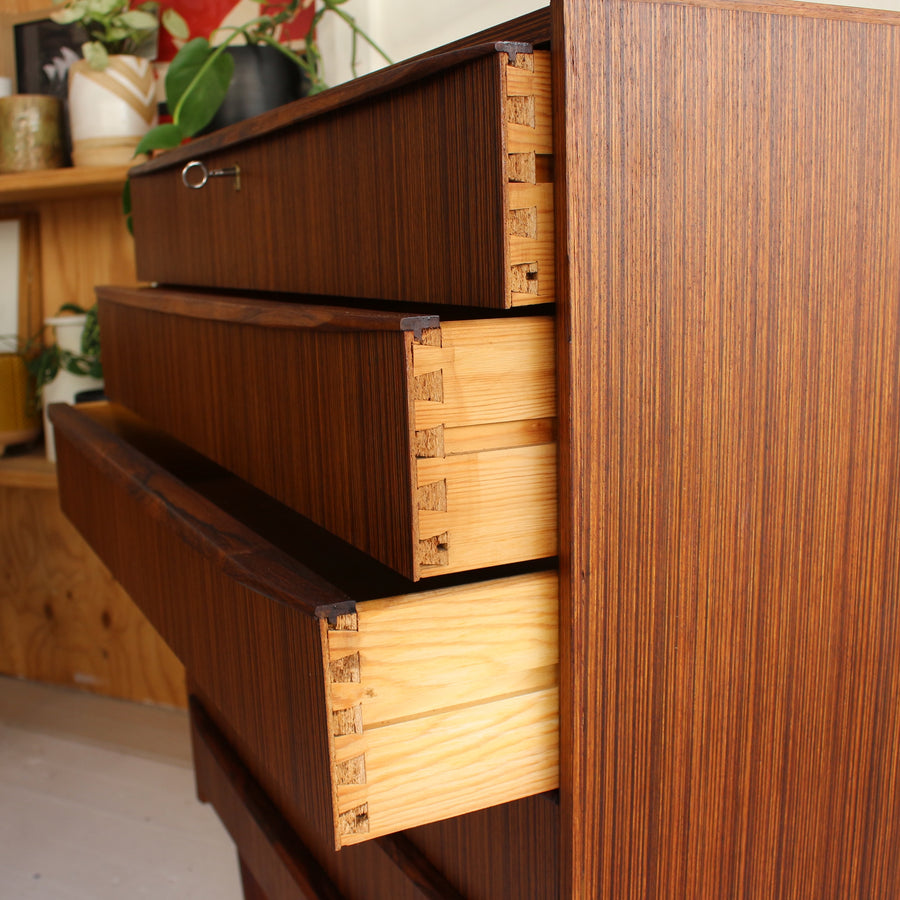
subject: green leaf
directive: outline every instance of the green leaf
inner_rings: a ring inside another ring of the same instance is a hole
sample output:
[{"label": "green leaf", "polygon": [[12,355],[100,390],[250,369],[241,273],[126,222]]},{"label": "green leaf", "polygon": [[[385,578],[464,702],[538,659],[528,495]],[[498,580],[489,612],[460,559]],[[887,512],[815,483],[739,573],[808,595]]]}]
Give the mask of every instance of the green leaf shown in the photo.
[{"label": "green leaf", "polygon": [[131,215],[132,209],[131,186],[130,177],[127,177],[123,188],[122,197],[122,208],[123,214],[127,217]]},{"label": "green leaf", "polygon": [[77,315],[85,315],[88,311],[76,303],[68,302],[61,305],[57,311],[57,315],[67,312],[70,312]]},{"label": "green leaf", "polygon": [[198,37],[190,41],[181,48],[173,59],[168,68],[165,81],[167,103],[170,113],[173,112],[183,93],[213,51],[207,39]]},{"label": "green leaf", "polygon": [[206,39],[196,38],[182,47],[170,65],[166,79],[167,104],[175,122],[180,128],[184,136],[192,136],[208,124],[223,102],[233,74],[235,60],[220,48],[212,49]]},{"label": "green leaf", "polygon": [[75,3],[51,14],[50,17],[55,23],[63,25],[70,24],[81,20],[84,16],[87,10],[86,4],[82,2],[80,3]]},{"label": "green leaf", "polygon": [[[184,138],[189,135],[184,134],[179,126],[173,123],[167,123],[153,128],[144,135],[136,148],[134,156],[138,156],[154,150],[172,149],[180,145]],[[127,215],[130,208],[130,187],[126,182],[126,188],[128,192],[128,198],[129,210],[125,210]]]},{"label": "green leaf", "polygon": [[158,26],[158,21],[157,17],[147,12],[136,9],[127,11],[115,19],[116,25],[120,24],[129,29],[140,31],[150,31],[155,30]]},{"label": "green leaf", "polygon": [[88,8],[93,17],[101,18],[113,15],[123,7],[127,7],[127,3],[123,3],[123,0],[88,0]]},{"label": "green leaf", "polygon": [[174,39],[187,41],[190,36],[190,30],[188,25],[184,18],[174,9],[170,8],[163,11],[161,19],[163,27]]},{"label": "green leaf", "polygon": [[84,57],[88,62],[91,68],[102,72],[108,65],[109,60],[107,51],[103,44],[97,41],[92,41],[82,45],[82,52]]}]

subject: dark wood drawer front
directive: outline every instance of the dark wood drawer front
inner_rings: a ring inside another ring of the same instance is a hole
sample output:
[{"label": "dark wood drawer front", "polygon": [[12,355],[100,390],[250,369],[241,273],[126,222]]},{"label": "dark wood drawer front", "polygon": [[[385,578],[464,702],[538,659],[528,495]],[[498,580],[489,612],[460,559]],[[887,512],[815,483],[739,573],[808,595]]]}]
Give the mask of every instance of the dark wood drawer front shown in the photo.
[{"label": "dark wood drawer front", "polygon": [[[146,426],[125,410],[103,404],[84,410],[54,406],[63,509],[180,658],[234,748],[305,840],[344,846],[558,787],[558,698],[557,593],[555,572],[530,572],[482,582],[435,581],[424,592],[328,536],[253,489]],[[258,532],[264,530],[309,554],[312,571]],[[228,513],[211,500],[221,494],[233,506]],[[338,581],[333,585],[319,574],[323,565]],[[231,514],[246,508],[250,525]]]},{"label": "dark wood drawer front", "polygon": [[[496,52],[492,45],[473,52],[428,60],[423,77],[415,78],[418,63],[374,79],[387,88],[361,102],[340,103],[341,93],[295,103],[292,118],[273,128],[264,117],[256,126],[263,136],[224,144],[215,137],[169,153],[133,172],[132,187],[138,275],[141,280],[169,284],[498,308],[549,302],[554,299],[552,156],[549,53]],[[182,167],[194,159],[212,170],[240,167],[240,190],[232,177],[211,178],[202,189],[189,189],[182,181]],[[281,123],[284,111],[269,119]]]},{"label": "dark wood drawer front", "polygon": [[106,288],[98,290],[104,339],[104,364],[108,396],[336,535],[411,579],[553,556],[557,550],[554,335],[553,319],[539,316],[442,322],[435,316],[410,316],[168,291]]}]

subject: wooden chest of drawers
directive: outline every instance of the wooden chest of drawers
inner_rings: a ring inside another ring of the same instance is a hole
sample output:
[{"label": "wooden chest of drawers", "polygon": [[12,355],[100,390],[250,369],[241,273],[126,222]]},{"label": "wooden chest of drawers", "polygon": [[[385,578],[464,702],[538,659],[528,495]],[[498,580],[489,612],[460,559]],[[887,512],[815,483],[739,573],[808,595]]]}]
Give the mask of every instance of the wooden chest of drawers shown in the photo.
[{"label": "wooden chest of drawers", "polygon": [[[446,305],[512,321],[512,304],[555,298],[556,408],[558,490],[559,789],[358,843],[333,853],[335,821],[343,813],[321,714],[328,696],[363,694],[364,630],[323,637],[319,620],[304,614],[302,627],[283,628],[286,606],[266,595],[251,604],[259,613],[218,620],[205,599],[220,567],[257,580],[266,566],[233,548],[233,520],[211,519],[212,563],[192,568],[188,608],[207,619],[190,633],[199,784],[240,843],[248,897],[419,900],[430,898],[581,900],[616,897],[893,899],[900,895],[900,706],[900,467],[900,187],[899,16],[803,4],[636,0],[554,0],[553,7],[412,63],[203,140],[136,173],[144,273],[170,293],[195,288],[316,293],[336,305],[436,314],[450,326]],[[535,148],[534,166],[509,161],[509,110],[509,53],[496,40],[551,45],[552,159]],[[541,228],[541,202],[512,207],[510,179],[533,174],[536,189],[553,182],[553,292],[546,294],[539,252],[514,275],[513,229]],[[524,562],[511,571],[474,571],[407,582],[372,599],[464,592],[479,580],[545,578]],[[178,174],[192,158],[226,168],[249,152],[239,197],[222,177],[193,193]],[[309,218],[291,186],[303,134],[311,141],[311,186],[324,227],[303,231]],[[335,585],[358,569],[346,545],[336,571],[304,577],[306,603],[333,602]],[[143,546],[115,536],[123,568],[165,592],[161,564],[137,568]],[[269,500],[242,506],[240,522],[267,533],[282,520]],[[227,512],[233,480],[201,475],[191,489]],[[260,167],[278,174],[276,191],[260,200]],[[361,680],[326,685],[325,671],[352,678],[358,651]],[[296,547],[298,558],[327,558],[314,542]],[[221,225],[228,206],[240,211],[242,228]],[[349,761],[365,742],[341,733]],[[515,677],[524,685],[542,677],[526,663]],[[166,599],[163,615],[184,616],[185,605]],[[152,495],[158,470],[137,467]],[[240,642],[280,652],[239,654]],[[317,696],[300,700],[298,685],[316,684]],[[75,485],[69,495],[73,517],[83,503]],[[235,660],[228,668],[216,656],[220,642]],[[175,518],[192,522],[193,501]]]}]

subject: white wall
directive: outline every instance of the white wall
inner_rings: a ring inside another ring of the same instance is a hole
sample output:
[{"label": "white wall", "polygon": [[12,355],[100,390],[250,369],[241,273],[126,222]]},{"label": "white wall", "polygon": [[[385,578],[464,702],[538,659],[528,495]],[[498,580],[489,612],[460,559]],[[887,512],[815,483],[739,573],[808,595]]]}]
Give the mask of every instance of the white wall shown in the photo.
[{"label": "white wall", "polygon": [[[343,9],[355,17],[361,26],[387,53],[395,63],[451,41],[548,5],[548,0],[453,0],[439,4],[434,0],[349,0]],[[333,14],[323,20],[319,32],[319,41],[326,63],[326,80],[333,85],[351,78],[349,63],[349,30]],[[358,75],[380,68],[384,63],[373,50],[361,47]]]},{"label": "white wall", "polygon": [[[360,24],[395,62],[408,58],[482,29],[548,5],[550,0],[451,0],[440,3],[435,0],[349,0],[344,9],[356,17]],[[323,21],[319,36],[326,63],[326,78],[332,86],[348,79],[352,76],[349,65],[349,31],[333,16],[329,16],[330,21]],[[900,0],[830,0],[831,4],[871,8],[900,10]],[[360,53],[361,64],[358,75],[381,67],[383,63],[373,51],[363,48]]]},{"label": "white wall", "polygon": [[19,269],[19,222],[15,219],[0,220],[0,352],[13,352],[17,347],[18,317]]}]

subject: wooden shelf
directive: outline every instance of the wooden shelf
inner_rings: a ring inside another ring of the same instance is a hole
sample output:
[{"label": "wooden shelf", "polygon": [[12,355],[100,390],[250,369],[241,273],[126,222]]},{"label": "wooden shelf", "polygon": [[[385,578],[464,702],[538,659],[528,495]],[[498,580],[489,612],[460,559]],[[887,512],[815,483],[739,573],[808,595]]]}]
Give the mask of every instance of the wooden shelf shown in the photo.
[{"label": "wooden shelf", "polygon": [[0,204],[8,204],[73,198],[84,195],[115,193],[121,190],[127,176],[128,166],[108,167],[71,167],[30,172],[0,175]]},{"label": "wooden shelf", "polygon": [[48,461],[42,445],[26,454],[7,458],[0,458],[0,487],[10,487],[40,489],[57,489],[57,477],[55,464]]}]

